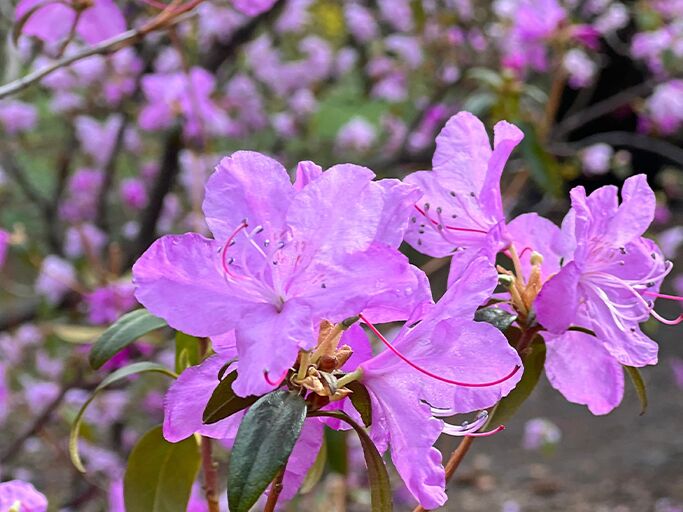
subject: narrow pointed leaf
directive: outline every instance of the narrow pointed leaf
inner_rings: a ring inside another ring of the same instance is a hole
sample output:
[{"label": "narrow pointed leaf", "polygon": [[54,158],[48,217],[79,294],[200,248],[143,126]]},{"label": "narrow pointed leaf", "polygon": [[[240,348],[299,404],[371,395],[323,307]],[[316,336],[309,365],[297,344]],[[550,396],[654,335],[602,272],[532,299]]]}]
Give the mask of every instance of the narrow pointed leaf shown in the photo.
[{"label": "narrow pointed leaf", "polygon": [[237,372],[233,371],[229,375],[222,379],[212,394],[203,413],[203,423],[208,424],[215,423],[232,415],[252,405],[258,400],[257,396],[240,397],[235,394],[231,387],[237,377]]},{"label": "narrow pointed leaf", "polygon": [[645,383],[640,372],[637,368],[629,366],[624,366],[625,371],[629,376],[632,383],[635,389],[641,405],[641,409],[640,416],[644,415],[647,409],[648,405],[648,397],[646,388]]},{"label": "narrow pointed leaf", "polygon": [[531,394],[535,388],[541,376],[544,366],[546,354],[546,349],[545,344],[538,334],[536,339],[522,355],[523,371],[522,378],[515,388],[494,407],[487,424],[490,427],[495,427],[508,421]]},{"label": "narrow pointed leaf", "polygon": [[79,454],[78,445],[78,440],[83,416],[88,407],[98,394],[107,387],[132,375],[150,372],[163,374],[173,378],[178,378],[175,373],[160,364],[148,362],[140,362],[118,369],[109,375],[96,387],[88,400],[81,407],[73,421],[70,434],[69,445],[69,452],[72,463],[80,472],[85,473],[86,471]]},{"label": "narrow pointed leaf", "polygon": [[359,413],[363,422],[365,427],[369,427],[372,423],[372,412],[370,395],[366,387],[360,381],[353,381],[345,386],[353,392],[349,397],[353,406]]},{"label": "narrow pointed leaf", "polygon": [[130,454],[124,478],[124,497],[126,512],[185,512],[190,498],[193,484],[197,476],[200,464],[200,453],[196,436],[191,436],[179,443],[170,443],[163,438],[162,427],[158,426],[146,433],[137,443]]},{"label": "narrow pointed leaf", "polygon": [[168,324],[164,320],[154,316],[145,309],[138,309],[122,316],[115,323],[109,327],[95,343],[92,348],[89,357],[90,364],[94,369],[98,369],[120,351],[146,334],[152,331],[166,326]]},{"label": "narrow pointed leaf", "polygon": [[297,394],[283,390],[277,390],[262,397],[248,410],[239,427],[230,458],[228,481],[228,498],[230,512],[248,512],[277,474],[285,465],[301,432],[307,411],[306,404],[303,398]]},{"label": "narrow pointed leaf", "polygon": [[356,432],[360,439],[367,467],[371,493],[371,512],[391,512],[393,509],[392,494],[389,477],[386,467],[382,458],[374,444],[363,427],[359,425],[343,412],[337,411],[316,411],[309,416],[314,417],[325,416],[342,420],[349,424]]}]

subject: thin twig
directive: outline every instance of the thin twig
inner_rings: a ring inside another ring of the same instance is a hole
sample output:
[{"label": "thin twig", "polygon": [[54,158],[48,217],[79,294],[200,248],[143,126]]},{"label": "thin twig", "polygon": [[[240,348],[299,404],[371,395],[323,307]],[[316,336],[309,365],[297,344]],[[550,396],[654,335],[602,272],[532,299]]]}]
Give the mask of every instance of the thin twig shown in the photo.
[{"label": "thin twig", "polygon": [[562,139],[569,133],[586,124],[591,121],[598,119],[614,111],[620,107],[629,103],[636,98],[648,93],[653,87],[655,82],[650,80],[624,90],[610,97],[595,103],[580,111],[567,117],[561,121],[553,128],[552,133],[554,139]]},{"label": "thin twig", "polygon": [[48,65],[0,87],[0,99],[21,91],[56,71],[91,56],[112,53],[136,43],[143,39],[149,33],[169,28],[194,16],[191,10],[204,0],[192,0],[187,4],[172,8],[174,4],[170,4],[168,9],[160,13],[154,18],[139,28],[127,31],[101,42],[82,51],[58,60]]},{"label": "thin twig", "polygon": [[637,133],[622,131],[614,131],[612,132],[606,132],[593,135],[571,144],[562,144],[558,143],[551,146],[551,151],[556,154],[569,156],[574,154],[580,149],[600,142],[619,147],[629,147],[660,155],[678,165],[683,166],[683,149],[676,145],[665,140]]},{"label": "thin twig", "polygon": [[[456,449],[452,453],[445,467],[446,483],[452,478],[455,472],[468,452],[475,438],[467,436],[469,437],[464,437]],[[419,504],[412,512],[424,512],[427,510]]]},{"label": "thin twig", "polygon": [[217,466],[212,457],[212,443],[211,438],[201,437],[201,451],[202,465],[204,477],[204,488],[209,512],[220,512],[219,508],[218,493],[218,479]]},{"label": "thin twig", "polygon": [[99,195],[97,203],[96,224],[99,228],[106,232],[108,227],[108,199],[111,188],[113,184],[117,165],[117,159],[123,146],[125,138],[125,134],[128,127],[128,119],[124,113],[119,128],[116,134],[114,144],[105,164],[103,169],[104,177],[99,191]]},{"label": "thin twig", "polygon": [[264,508],[264,512],[274,512],[277,504],[278,499],[283,488],[282,482],[284,477],[285,467],[283,467],[278,473],[272,483],[266,504]]}]

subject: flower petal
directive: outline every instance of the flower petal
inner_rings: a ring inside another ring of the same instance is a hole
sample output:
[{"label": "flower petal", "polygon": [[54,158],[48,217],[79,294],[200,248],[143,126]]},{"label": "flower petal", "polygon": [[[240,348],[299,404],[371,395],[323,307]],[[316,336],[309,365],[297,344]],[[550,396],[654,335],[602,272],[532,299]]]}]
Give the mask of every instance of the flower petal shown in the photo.
[{"label": "flower petal", "polygon": [[[515,248],[519,256],[527,247],[543,256],[542,271],[542,278],[546,279],[561,270],[560,263],[563,256],[570,256],[558,252],[557,240],[561,235],[559,227],[549,220],[542,217],[535,213],[529,213],[518,216],[507,225],[508,232],[513,241]],[[527,276],[531,269],[529,256],[520,256],[523,270]]]},{"label": "flower petal", "polygon": [[626,179],[622,188],[622,203],[610,223],[609,228],[605,234],[606,238],[612,241],[614,245],[625,245],[641,236],[648,228],[653,221],[656,203],[655,194],[648,184],[645,174],[640,174]]},{"label": "flower petal", "polygon": [[234,391],[238,396],[259,395],[270,391],[277,386],[268,382],[278,383],[282,376],[295,362],[299,348],[310,349],[314,344],[314,335],[311,314],[308,305],[298,300],[289,300],[284,303],[281,310],[270,304],[258,304],[245,311],[236,330],[237,347],[240,365],[237,378],[233,386]]},{"label": "flower petal", "polygon": [[214,390],[219,384],[218,374],[227,361],[222,355],[214,355],[205,360],[201,364],[187,368],[170,387],[164,398],[164,414],[163,433],[166,440],[170,442],[178,442],[196,433],[216,439],[231,438],[235,436],[244,413],[239,413],[209,425],[205,425],[202,421],[203,413]]},{"label": "flower petal", "polygon": [[207,224],[217,240],[226,240],[245,218],[253,228],[260,224],[269,235],[282,229],[284,218],[294,194],[294,189],[291,184],[286,170],[280,163],[259,153],[248,151],[239,151],[223,159],[207,182],[203,208]]},{"label": "flower petal", "polygon": [[296,175],[294,184],[294,188],[297,192],[303,189],[307,185],[321,176],[323,172],[322,168],[313,162],[309,161],[303,161],[298,163],[296,171]]},{"label": "flower petal", "polygon": [[315,461],[318,454],[322,446],[323,438],[323,423],[315,418],[306,419],[300,435],[288,460],[283,479],[283,487],[279,498],[284,501],[290,500],[296,495],[304,480],[309,470]]},{"label": "flower petal", "polygon": [[196,234],[190,234],[165,236],[155,242],[138,260],[133,267],[133,279],[136,286],[135,298],[153,313],[165,319],[173,328],[192,335],[203,337],[224,334],[233,328],[250,302],[243,298],[239,289],[226,280],[220,267],[217,243]]},{"label": "flower petal", "polygon": [[46,498],[43,494],[36,490],[32,484],[19,480],[12,480],[6,482],[0,483],[0,510],[13,510],[13,506],[18,502],[22,505],[18,508],[20,512],[47,512],[48,502]]},{"label": "flower petal", "polygon": [[622,366],[605,349],[599,339],[585,333],[570,331],[559,336],[545,335],[547,351],[545,366],[546,374],[552,386],[559,391],[570,402],[587,405],[591,413],[598,415],[607,414],[621,403],[624,391],[624,376]]},{"label": "flower petal", "polygon": [[562,267],[561,271],[544,283],[535,301],[534,306],[538,320],[548,331],[559,334],[565,331],[576,321],[579,304],[579,280],[581,275],[574,261]]},{"label": "flower petal", "polygon": [[122,12],[113,0],[95,0],[93,6],[84,10],[81,15],[77,27],[77,32],[83,40],[89,44],[95,44],[124,32],[126,29],[126,23]]}]

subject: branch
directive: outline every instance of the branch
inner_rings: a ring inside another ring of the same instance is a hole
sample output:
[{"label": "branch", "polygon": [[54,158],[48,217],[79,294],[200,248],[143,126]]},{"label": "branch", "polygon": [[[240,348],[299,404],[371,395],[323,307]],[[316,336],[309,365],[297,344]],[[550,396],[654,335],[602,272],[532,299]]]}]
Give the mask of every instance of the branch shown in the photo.
[{"label": "branch", "polygon": [[108,222],[107,215],[108,199],[111,187],[113,183],[116,170],[117,158],[123,146],[126,130],[128,126],[128,120],[125,114],[122,115],[120,127],[117,132],[114,144],[103,169],[104,173],[104,177],[99,191],[99,195],[97,203],[96,224],[103,231],[107,232]]},{"label": "branch", "polygon": [[593,135],[571,144],[556,144],[551,147],[552,151],[561,155],[571,155],[580,149],[600,142],[619,147],[630,147],[644,151],[657,154],[682,167],[683,167],[683,149],[676,145],[665,140],[659,139],[645,135],[636,133],[621,131],[600,133]]},{"label": "branch", "polygon": [[0,87],[0,99],[21,91],[61,68],[65,67],[91,56],[112,53],[141,41],[147,34],[174,26],[194,16],[191,10],[204,0],[192,0],[186,4],[176,8],[173,3],[165,10],[148,22],[137,29],[130,30],[101,42],[82,51],[58,60],[27,75]]},{"label": "branch", "polygon": [[591,121],[595,120],[612,112],[622,106],[629,103],[634,99],[649,92],[654,87],[654,81],[650,80],[624,90],[604,100],[595,103],[587,108],[567,117],[558,123],[552,131],[553,138],[562,138],[569,133]]}]

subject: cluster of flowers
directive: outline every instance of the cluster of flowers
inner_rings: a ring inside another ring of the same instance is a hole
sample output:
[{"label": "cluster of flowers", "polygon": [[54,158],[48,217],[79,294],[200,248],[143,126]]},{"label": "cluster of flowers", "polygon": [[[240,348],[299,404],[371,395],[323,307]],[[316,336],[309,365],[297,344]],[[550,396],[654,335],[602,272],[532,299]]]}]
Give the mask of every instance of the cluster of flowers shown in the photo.
[{"label": "cluster of flowers", "polygon": [[[169,390],[165,402],[164,436],[174,443],[196,432],[221,439],[233,439],[242,416],[236,415],[211,425],[202,424],[202,413],[217,383],[220,371],[230,360],[238,373],[232,387],[237,396],[263,395],[283,385],[328,398],[331,408],[340,408],[357,417],[349,402],[347,384],[359,380],[370,392],[373,419],[370,433],[381,452],[390,447],[393,462],[409,490],[426,509],[445,503],[445,476],[439,452],[432,446],[440,434],[475,435],[488,422],[484,412],[467,426],[450,425],[438,418],[489,408],[512,390],[521,377],[521,343],[514,348],[494,326],[473,320],[476,309],[496,299],[499,308],[514,310],[522,330],[540,331],[549,351],[545,369],[550,381],[569,401],[586,404],[595,415],[607,413],[620,403],[624,386],[622,365],[638,367],[657,363],[657,344],[642,333],[638,325],[652,316],[666,323],[680,323],[662,318],[652,309],[661,283],[671,268],[654,242],[642,236],[654,217],[655,200],[643,174],[626,180],[619,199],[616,187],[602,187],[588,196],[581,186],[571,191],[572,207],[560,227],[533,213],[505,221],[499,183],[505,162],[524,134],[513,125],[503,121],[495,126],[493,149],[482,122],[464,111],[451,118],[437,138],[432,170],[412,173],[403,180],[375,180],[371,170],[346,163],[324,171],[312,162],[299,162],[293,185],[284,166],[258,153],[241,151],[223,159],[207,183],[204,211],[213,239],[194,233],[166,236],[154,243],[132,268],[137,300],[176,329],[195,336],[211,338],[216,354],[184,372]],[[284,493],[293,497],[320,446],[323,426],[341,427],[318,418],[308,419],[285,472]],[[427,276],[396,249],[403,240],[428,256],[452,258],[448,291],[437,303],[432,302]],[[391,342],[373,323],[406,322]],[[366,332],[355,322],[360,320],[387,348],[374,356]],[[495,264],[500,252],[509,255],[514,270]],[[505,284],[506,293],[493,295],[498,282]]]}]

